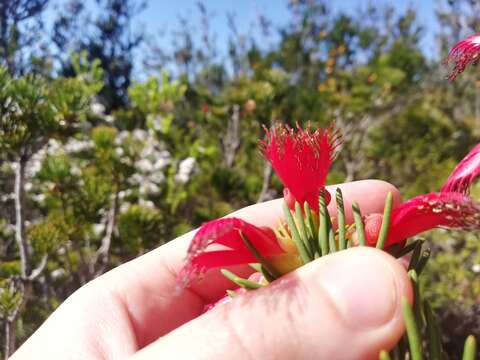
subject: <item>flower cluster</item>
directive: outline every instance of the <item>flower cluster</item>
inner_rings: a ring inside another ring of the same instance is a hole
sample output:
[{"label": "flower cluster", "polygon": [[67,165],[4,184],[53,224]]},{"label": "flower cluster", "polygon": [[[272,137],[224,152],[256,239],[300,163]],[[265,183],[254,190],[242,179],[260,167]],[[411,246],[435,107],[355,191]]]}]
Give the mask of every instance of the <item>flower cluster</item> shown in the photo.
[{"label": "flower cluster", "polygon": [[[240,219],[232,218],[211,221],[202,226],[196,234],[189,247],[186,264],[180,274],[181,283],[187,283],[196,276],[210,269],[240,264],[246,264],[259,261],[270,265],[270,273],[284,273],[292,270],[302,264],[296,246],[292,245],[292,240],[288,230],[280,231],[272,229],[259,228]],[[260,143],[260,150],[264,157],[269,161],[285,186],[284,191],[285,199],[288,205],[293,210],[295,203],[307,203],[314,212],[318,212],[318,204],[319,194],[324,188],[327,175],[331,164],[341,143],[339,132],[333,127],[323,131],[319,129],[314,131],[309,127],[303,131],[298,125],[296,130],[287,126],[278,124],[266,131],[266,139]]]},{"label": "flower cluster", "polygon": [[[270,129],[266,129],[266,139],[260,142],[261,153],[272,165],[284,186],[285,220],[279,222],[278,229],[261,228],[237,218],[224,218],[211,221],[203,225],[196,233],[189,247],[185,265],[179,275],[179,281],[185,286],[205,271],[237,265],[257,263],[257,268],[263,275],[263,283],[270,281],[318,257],[328,253],[328,248],[340,249],[357,244],[358,225],[362,227],[364,244],[372,246],[378,245],[384,214],[371,214],[357,219],[361,222],[336,229],[330,216],[326,216],[326,205],[331,197],[325,187],[325,181],[330,167],[341,144],[341,136],[335,128],[312,130],[310,126],[304,130],[299,127],[295,129],[282,125],[275,125]],[[480,205],[468,196],[470,186],[480,173],[480,145],[477,145],[456,167],[440,191],[417,196],[401,204],[387,215],[391,221],[384,245],[388,248],[422,232],[438,227],[469,230],[480,229]],[[242,287],[255,288],[259,285],[238,277],[226,270],[221,271]],[[343,206],[341,195],[337,193],[337,206]]]},{"label": "flower cluster", "polygon": [[[480,144],[473,148],[470,152],[457,166],[439,191],[417,196],[404,202],[392,210],[392,197],[388,196],[384,213],[361,215],[360,208],[353,206],[355,224],[346,224],[341,191],[336,190],[338,219],[331,218],[326,207],[332,197],[324,187],[330,167],[342,143],[341,133],[334,127],[313,130],[309,124],[306,129],[277,124],[266,130],[265,139],[259,143],[260,152],[270,163],[283,184],[285,220],[280,221],[277,228],[260,228],[237,218],[226,218],[214,220],[205,224],[198,230],[189,246],[185,265],[179,274],[179,280],[184,287],[201,274],[209,270],[244,264],[255,264],[254,268],[262,274],[254,277],[255,281],[241,278],[222,268],[224,275],[245,289],[255,289],[300,266],[332,251],[342,250],[349,246],[368,245],[387,249],[397,244],[404,244],[407,239],[425,231],[439,227],[453,229],[480,230],[480,205],[469,196],[469,187],[480,176]],[[448,79],[454,80],[468,65],[478,63],[480,50],[480,33],[459,42],[450,52],[446,61],[456,63]],[[235,296],[239,291],[229,294]]]},{"label": "flower cluster", "polygon": [[446,58],[445,63],[453,62],[454,64],[453,69],[448,76],[448,79],[452,81],[456,79],[456,77],[464,71],[468,65],[474,64],[478,63],[480,52],[480,32],[458,42],[451,50]]},{"label": "flower cluster", "polygon": [[[330,246],[342,249],[339,231],[335,232],[332,224],[322,220],[322,205],[324,209],[330,198],[325,188],[325,181],[330,167],[341,144],[339,132],[334,128],[312,130],[310,126],[304,130],[299,127],[295,129],[281,125],[276,125],[266,131],[266,139],[260,142],[261,153],[272,165],[284,186],[284,197],[286,205],[285,221],[280,221],[277,229],[260,228],[237,218],[225,218],[211,221],[202,226],[195,235],[189,247],[185,265],[178,277],[184,285],[201,274],[211,269],[228,267],[233,265],[258,263],[263,266],[262,271],[268,278],[273,279],[294,269],[319,256],[325,255],[320,246],[300,238],[316,237],[323,233],[329,238]],[[438,227],[465,229],[480,229],[480,205],[468,196],[469,185],[476,179],[480,172],[480,144],[460,162],[439,192],[420,195],[401,204],[390,213],[390,227],[385,244],[387,248],[419,233]],[[371,214],[363,218],[366,245],[376,246],[383,220],[383,214]],[[346,240],[351,246],[356,244],[354,227],[352,224]]]},{"label": "flower cluster", "polygon": [[[387,245],[395,244],[415,235],[436,227],[443,227],[455,229],[476,230],[480,229],[480,205],[468,196],[470,186],[480,173],[480,145],[477,145],[455,168],[439,192],[430,193],[417,196],[403,203],[391,213],[391,228],[388,235]],[[365,230],[367,237],[367,243],[374,245],[381,227],[382,214],[372,214],[365,221]]]},{"label": "flower cluster", "polygon": [[284,184],[284,197],[289,207],[293,209],[295,201],[302,204],[306,201],[311,208],[318,211],[318,193],[324,186],[330,166],[336,157],[337,151],[341,144],[340,132],[333,127],[323,131],[319,129],[312,131],[309,125],[305,131],[298,126],[296,131],[292,128],[280,125],[274,125],[271,130],[266,129],[266,140],[260,143],[260,149],[266,159],[271,163],[273,168]]}]

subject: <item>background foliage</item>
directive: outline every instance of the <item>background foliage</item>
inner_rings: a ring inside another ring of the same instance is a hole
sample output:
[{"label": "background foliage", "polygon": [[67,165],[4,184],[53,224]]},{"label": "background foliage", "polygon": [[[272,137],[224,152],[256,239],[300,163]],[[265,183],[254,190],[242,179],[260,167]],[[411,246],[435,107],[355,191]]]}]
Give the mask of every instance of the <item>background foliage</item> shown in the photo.
[{"label": "background foliage", "polygon": [[[330,12],[327,2],[319,0],[289,0],[289,22],[279,27],[260,14],[258,34],[238,32],[233,14],[226,17],[230,31],[227,49],[217,44],[209,23],[210,9],[200,2],[196,16],[201,17],[202,37],[198,41],[188,21],[181,18],[172,50],[163,49],[145,40],[146,34],[131,30],[131,20],[143,10],[142,2],[130,0],[96,0],[97,16],[92,16],[80,1],[67,1],[57,11],[53,29],[46,33],[48,46],[37,48],[35,36],[43,26],[42,15],[50,5],[48,0],[4,0],[0,5],[0,311],[4,356],[11,352],[34,331],[61,302],[83,284],[127,260],[140,255],[209,220],[246,205],[280,196],[282,187],[257,152],[257,139],[263,136],[263,127],[275,121],[326,126],[334,120],[347,140],[329,178],[330,183],[376,177],[398,185],[405,197],[438,189],[454,166],[480,138],[480,70],[470,69],[453,84],[445,80],[446,70],[440,65],[448,48],[461,38],[478,30],[477,1],[441,1],[437,15],[441,26],[439,54],[426,54],[419,43],[424,35],[413,9],[400,13],[389,7],[366,6],[355,15]],[[447,351],[457,355],[466,335],[473,332],[480,339],[480,243],[477,235],[438,231],[427,234],[434,254],[426,270],[424,285],[428,296],[445,325]],[[136,51],[141,46],[149,50],[145,67],[152,76],[142,81],[132,79]],[[266,39],[274,32],[277,39],[271,46]]]}]

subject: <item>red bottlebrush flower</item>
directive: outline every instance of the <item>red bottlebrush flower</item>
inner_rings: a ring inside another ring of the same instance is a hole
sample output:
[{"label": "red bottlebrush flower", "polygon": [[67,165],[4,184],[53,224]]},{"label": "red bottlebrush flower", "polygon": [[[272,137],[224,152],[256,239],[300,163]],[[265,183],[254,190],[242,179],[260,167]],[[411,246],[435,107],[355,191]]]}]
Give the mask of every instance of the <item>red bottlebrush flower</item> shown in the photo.
[{"label": "red bottlebrush flower", "polygon": [[281,124],[276,124],[270,130],[266,129],[266,140],[260,143],[260,149],[263,155],[270,163],[284,185],[284,195],[289,207],[293,208],[295,200],[303,205],[306,200],[312,209],[318,212],[318,199],[319,191],[324,187],[330,166],[337,154],[338,149],[341,144],[341,137],[339,131],[333,126],[325,130],[318,129],[314,131],[309,126],[304,130],[297,125],[297,130]]},{"label": "red bottlebrush flower", "polygon": [[443,186],[440,192],[458,192],[463,194],[468,195],[470,186],[475,179],[480,175],[480,144],[476,145],[467,155],[455,168]]},{"label": "red bottlebrush flower", "polygon": [[[394,244],[425,231],[438,227],[444,227],[454,229],[475,230],[480,230],[480,205],[468,197],[460,193],[448,192],[442,192],[438,193],[431,193],[415,197],[405,202],[391,212],[391,223],[386,246]],[[381,214],[375,214],[366,219],[365,230],[368,245],[375,245],[381,225]]]},{"label": "red bottlebrush flower", "polygon": [[[210,269],[260,262],[271,267],[270,270],[278,274],[282,274],[290,271],[302,264],[302,260],[288,230],[275,232],[268,228],[260,228],[236,218],[225,218],[212,221],[202,226],[194,237],[189,247],[185,266],[178,275],[181,283],[186,284],[196,276],[205,272]],[[340,133],[333,127],[323,131],[319,129],[313,132],[309,126],[305,131],[299,127],[295,130],[287,126],[277,125],[267,131],[267,138],[260,146],[264,156],[269,160],[285,186],[285,199],[292,208],[295,201],[303,203],[307,201],[312,209],[318,211],[318,198],[320,190],[323,189],[329,168],[336,155],[336,151],[340,144]]]},{"label": "red bottlebrush flower", "polygon": [[445,63],[454,62],[454,67],[448,76],[449,81],[454,81],[456,77],[463,72],[468,65],[477,63],[479,59],[480,49],[480,33],[471,36],[458,42],[450,51],[447,58],[446,57]]},{"label": "red bottlebrush flower", "polygon": [[[439,193],[431,193],[417,196],[405,202],[392,211],[390,229],[386,245],[391,245],[402,241],[407,238],[428,230],[438,227],[469,230],[480,230],[480,205],[468,196],[470,184],[480,175],[480,144],[477,144],[454,169]],[[372,245],[376,244],[382,221],[382,214],[372,214],[365,219],[365,232],[368,244]]]},{"label": "red bottlebrush flower", "polygon": [[278,243],[274,232],[268,228],[259,228],[240,219],[236,218],[224,218],[211,221],[203,225],[196,233],[188,249],[186,263],[179,275],[179,280],[184,284],[189,282],[193,278],[211,269],[235,265],[253,263],[258,261],[249,249],[242,238],[241,233],[246,237],[263,257],[267,257],[285,254],[285,252]]}]

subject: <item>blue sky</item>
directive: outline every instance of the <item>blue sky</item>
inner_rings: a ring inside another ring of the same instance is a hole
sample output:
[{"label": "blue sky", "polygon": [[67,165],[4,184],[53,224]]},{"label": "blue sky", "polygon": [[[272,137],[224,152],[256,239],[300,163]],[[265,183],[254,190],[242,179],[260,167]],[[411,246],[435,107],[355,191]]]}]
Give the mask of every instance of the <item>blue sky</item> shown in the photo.
[{"label": "blue sky", "polygon": [[[225,17],[226,12],[233,12],[237,14],[238,27],[246,31],[251,23],[255,21],[259,12],[267,15],[277,24],[285,23],[288,19],[287,0],[205,0],[204,2],[208,9],[213,12],[212,26],[216,31],[219,43],[226,40],[223,36],[227,32]],[[164,29],[171,32],[177,24],[178,15],[188,16],[198,14],[196,6],[197,0],[150,0],[147,10],[140,16],[139,21],[144,23],[147,29],[155,31],[155,29]],[[411,1],[403,0],[394,0],[393,5],[402,11],[413,6],[418,12],[419,21],[425,28],[425,34],[424,45],[427,51],[433,51],[435,47],[434,34],[438,29],[435,17],[435,7],[434,0]],[[328,3],[335,10],[351,13],[368,3],[364,0],[332,0]],[[374,4],[391,4],[393,1],[377,0]]]},{"label": "blue sky", "polygon": [[[217,44],[222,48],[226,47],[228,32],[226,17],[227,11],[236,14],[237,25],[241,33],[247,32],[258,17],[259,12],[264,14],[277,25],[284,24],[288,19],[287,0],[203,0],[211,16],[211,27],[216,39]],[[171,34],[178,26],[178,15],[191,19],[192,25],[199,30],[199,19],[197,7],[197,0],[147,0],[147,8],[138,16],[133,27],[145,30],[155,41],[159,46],[167,48],[171,46]],[[397,9],[404,10],[413,6],[417,11],[419,22],[425,30],[422,46],[427,56],[435,56],[437,52],[435,37],[438,27],[435,16],[435,0],[410,1],[406,0],[375,0],[374,4],[383,5],[393,3]],[[353,13],[366,4],[366,0],[332,0],[328,2],[334,11],[340,11],[348,13]],[[54,18],[54,6],[51,6],[47,16],[47,22]],[[54,0],[55,5],[62,6],[68,0]],[[94,0],[86,0],[89,4]]]}]

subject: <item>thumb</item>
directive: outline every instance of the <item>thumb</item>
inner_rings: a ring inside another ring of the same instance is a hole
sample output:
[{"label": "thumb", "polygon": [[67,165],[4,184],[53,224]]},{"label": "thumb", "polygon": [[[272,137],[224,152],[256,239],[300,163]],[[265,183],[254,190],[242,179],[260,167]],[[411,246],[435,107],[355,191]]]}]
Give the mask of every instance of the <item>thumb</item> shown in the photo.
[{"label": "thumb", "polygon": [[250,292],[210,311],[171,332],[148,346],[138,353],[136,359],[156,359],[161,357],[180,359],[342,359],[378,359],[379,351],[392,349],[404,331],[401,309],[401,300],[404,296],[411,301],[412,293],[410,282],[404,268],[391,256],[374,248],[358,247],[321,258],[276,281],[266,288]]}]

